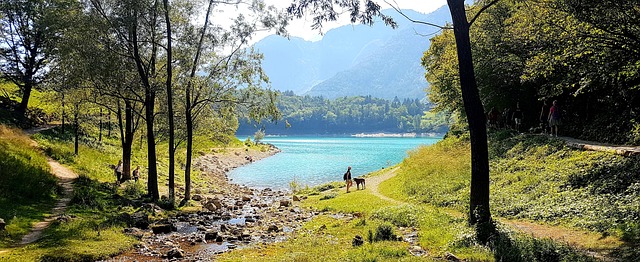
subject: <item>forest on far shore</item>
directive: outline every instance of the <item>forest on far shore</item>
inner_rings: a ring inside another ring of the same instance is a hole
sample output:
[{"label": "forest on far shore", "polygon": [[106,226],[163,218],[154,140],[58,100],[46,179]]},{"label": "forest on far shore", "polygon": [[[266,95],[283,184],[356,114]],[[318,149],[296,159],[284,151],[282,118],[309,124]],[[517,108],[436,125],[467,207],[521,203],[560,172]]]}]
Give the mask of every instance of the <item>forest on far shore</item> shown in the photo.
[{"label": "forest on far shore", "polygon": [[430,112],[431,105],[419,99],[405,99],[401,100],[396,97],[392,100],[365,96],[343,97],[333,99],[329,99],[319,96],[298,96],[288,91],[279,94],[276,104],[282,115],[282,120],[275,122],[251,122],[247,119],[241,120],[237,134],[242,135],[252,134],[258,130],[262,130],[267,134],[276,135],[289,134],[314,134],[325,135],[385,132],[386,133],[428,133],[443,134],[447,132],[454,118],[449,112],[440,112],[436,113]]}]

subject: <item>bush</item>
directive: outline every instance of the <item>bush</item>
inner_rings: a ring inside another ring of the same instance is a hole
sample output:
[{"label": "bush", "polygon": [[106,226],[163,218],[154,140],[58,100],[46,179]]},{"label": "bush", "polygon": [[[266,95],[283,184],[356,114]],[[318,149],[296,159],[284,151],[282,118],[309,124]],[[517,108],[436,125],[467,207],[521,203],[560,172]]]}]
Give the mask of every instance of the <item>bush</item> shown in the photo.
[{"label": "bush", "polygon": [[385,224],[377,225],[375,233],[373,237],[373,241],[386,241],[395,240],[397,239],[394,232],[393,226],[391,224],[383,223]]}]

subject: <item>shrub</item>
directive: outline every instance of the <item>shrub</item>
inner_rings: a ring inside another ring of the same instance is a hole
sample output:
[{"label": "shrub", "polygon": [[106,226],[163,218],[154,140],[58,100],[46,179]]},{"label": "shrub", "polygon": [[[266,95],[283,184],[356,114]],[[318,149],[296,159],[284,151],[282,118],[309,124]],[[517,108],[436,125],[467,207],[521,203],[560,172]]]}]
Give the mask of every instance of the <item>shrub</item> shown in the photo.
[{"label": "shrub", "polygon": [[377,226],[376,229],[373,239],[375,241],[385,241],[396,240],[396,238],[393,227],[392,225],[385,223]]}]

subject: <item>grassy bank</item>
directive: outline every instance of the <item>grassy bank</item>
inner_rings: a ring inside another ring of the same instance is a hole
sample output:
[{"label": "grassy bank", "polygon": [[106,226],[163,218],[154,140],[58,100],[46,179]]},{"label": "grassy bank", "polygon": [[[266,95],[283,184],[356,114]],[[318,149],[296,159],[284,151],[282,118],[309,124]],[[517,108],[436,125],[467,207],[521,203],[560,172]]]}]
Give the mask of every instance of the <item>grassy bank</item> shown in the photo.
[{"label": "grassy bank", "polygon": [[[532,221],[539,223],[599,232],[602,236],[615,235],[627,243],[622,254],[613,254],[624,259],[631,256],[628,251],[634,249],[633,243],[638,243],[638,218],[640,218],[640,186],[639,182],[640,166],[636,157],[623,157],[608,153],[577,150],[566,147],[562,141],[544,136],[533,135],[511,136],[506,133],[494,133],[491,138],[490,144],[491,186],[491,206],[494,216]],[[397,176],[383,183],[379,188],[384,194],[408,201],[415,201],[446,209],[452,209],[464,215],[468,207],[468,200],[470,177],[469,144],[464,138],[449,138],[433,146],[421,148],[410,153],[410,157],[405,160]]]},{"label": "grassy bank", "polygon": [[50,169],[43,153],[32,147],[28,138],[19,130],[0,125],[0,218],[4,219],[7,224],[5,231],[0,231],[0,247],[7,247],[19,242],[22,237],[29,232],[32,223],[43,219],[49,213],[61,191],[57,185],[55,177],[49,173]]},{"label": "grassy bank", "polygon": [[[176,211],[166,211],[159,214],[145,207],[144,203],[149,201],[143,197],[146,192],[146,170],[143,170],[142,180],[137,183],[129,181],[120,186],[114,185],[115,177],[109,165],[116,164],[121,155],[117,138],[104,136],[102,141],[97,141],[97,132],[90,131],[82,137],[78,155],[74,155],[71,134],[61,132],[60,127],[34,135],[34,139],[38,142],[42,152],[24,145],[30,140],[15,129],[20,144],[12,145],[12,140],[4,137],[0,142],[1,146],[15,151],[0,150],[0,153],[8,152],[17,157],[9,162],[13,165],[20,164],[36,171],[49,179],[47,184],[23,181],[2,183],[0,187],[6,186],[15,190],[10,195],[27,197],[25,201],[17,202],[13,199],[5,200],[4,193],[0,203],[0,214],[12,214],[23,211],[12,211],[12,207],[21,208],[30,212],[9,221],[8,234],[2,236],[3,245],[7,246],[29,231],[32,222],[40,221],[51,209],[56,198],[55,190],[48,195],[43,205],[37,211],[31,196],[17,190],[28,190],[34,192],[48,192],[56,188],[55,179],[48,173],[48,167],[44,154],[69,167],[80,176],[74,185],[74,194],[63,219],[55,222],[46,230],[41,240],[33,244],[18,248],[11,248],[8,252],[0,254],[1,261],[92,261],[110,257],[133,247],[137,240],[123,233],[124,228],[131,226],[131,214],[138,212],[146,213],[152,219],[165,217]],[[158,153],[159,187],[162,194],[166,195],[167,189],[166,185],[168,169],[166,144],[158,143]],[[198,154],[211,152],[211,148],[240,147],[245,146],[237,140],[227,144],[212,141],[208,139],[199,138],[194,151]],[[133,165],[146,166],[146,154],[144,147],[138,147],[136,142],[132,159]],[[192,173],[194,188],[213,187],[198,171]],[[184,163],[184,149],[180,148],[176,156],[178,167]],[[178,171],[176,178],[177,187],[184,188],[182,172]],[[32,177],[31,173],[19,170],[11,173]],[[32,184],[40,185],[42,189],[27,187]],[[2,171],[10,171],[3,166]],[[8,178],[3,174],[2,179]]]}]

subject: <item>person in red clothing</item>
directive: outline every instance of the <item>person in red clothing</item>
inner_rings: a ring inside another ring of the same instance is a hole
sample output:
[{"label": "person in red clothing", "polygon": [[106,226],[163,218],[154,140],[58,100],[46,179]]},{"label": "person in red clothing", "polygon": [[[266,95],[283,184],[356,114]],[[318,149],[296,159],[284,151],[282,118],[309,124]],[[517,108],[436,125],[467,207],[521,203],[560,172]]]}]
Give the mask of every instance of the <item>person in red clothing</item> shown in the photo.
[{"label": "person in red clothing", "polygon": [[558,131],[558,127],[561,123],[561,119],[560,110],[556,99],[555,101],[554,99],[552,107],[550,108],[548,117],[549,125],[551,129],[551,135],[555,135],[557,138]]}]

